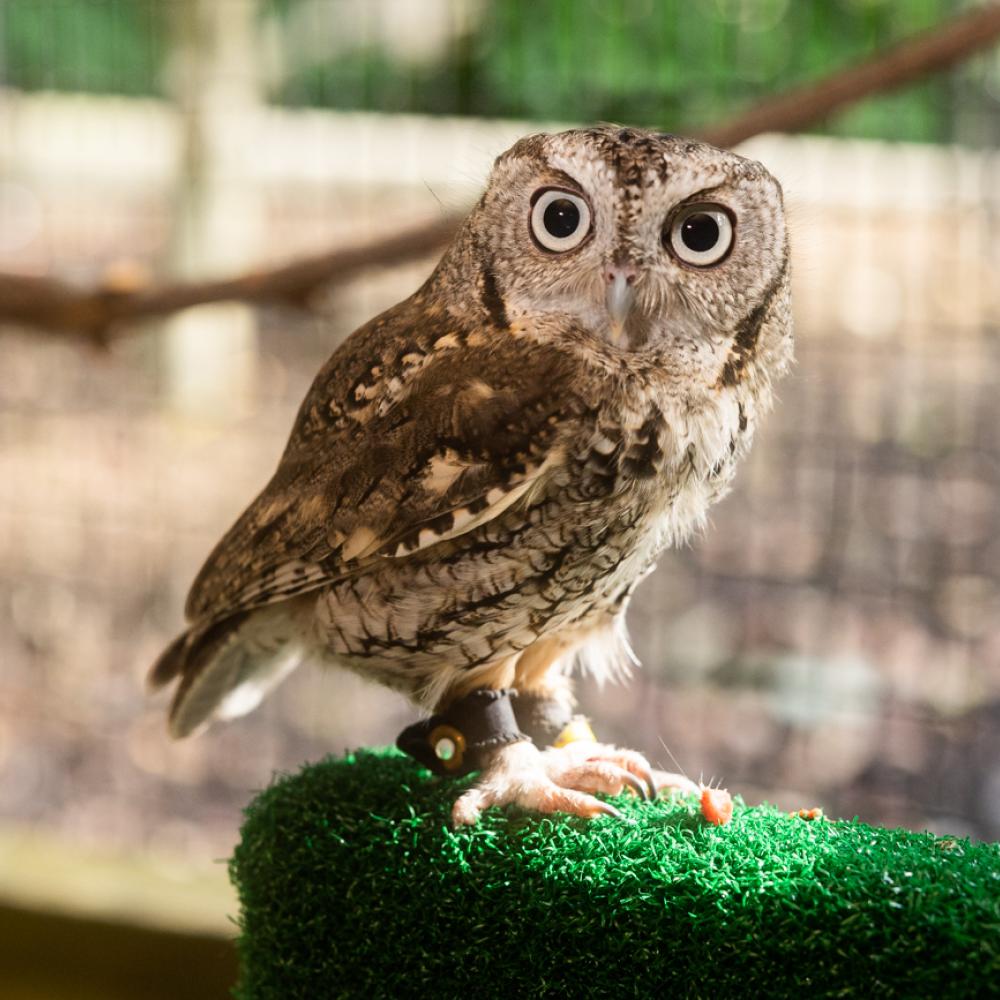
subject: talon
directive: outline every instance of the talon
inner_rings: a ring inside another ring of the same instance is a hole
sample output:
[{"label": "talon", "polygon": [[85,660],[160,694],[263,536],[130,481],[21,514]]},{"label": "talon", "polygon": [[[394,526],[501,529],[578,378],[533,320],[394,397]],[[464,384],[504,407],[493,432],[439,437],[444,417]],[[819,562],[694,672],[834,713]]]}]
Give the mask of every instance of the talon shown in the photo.
[{"label": "talon", "polygon": [[631,825],[635,822],[610,803],[594,797],[593,793],[617,795],[627,786],[644,800],[650,799],[649,787],[654,787],[654,777],[645,761],[637,754],[602,745],[582,746],[578,743],[542,752],[532,743],[524,741],[503,746],[494,751],[474,786],[463,793],[454,804],[451,818],[455,826],[473,825],[487,807],[515,805],[543,813],[563,812],[582,817],[610,816],[619,822]]},{"label": "talon", "polygon": [[596,803],[594,807],[595,812],[599,812],[630,824],[634,824],[634,821],[628,818],[618,809],[609,803],[599,800],[594,800]]},{"label": "talon", "polygon": [[658,793],[655,778],[651,767],[643,761],[634,763],[635,769],[639,772],[648,789],[648,793],[643,796],[646,800],[657,798]]},{"label": "talon", "polygon": [[623,771],[621,778],[623,782],[633,789],[640,798],[644,801],[649,801],[651,797],[647,785],[639,777],[628,771]]},{"label": "talon", "polygon": [[633,751],[616,751],[612,759],[625,771],[645,783],[645,787],[641,793],[641,797],[645,800],[655,799],[658,793],[655,772],[641,755]]}]

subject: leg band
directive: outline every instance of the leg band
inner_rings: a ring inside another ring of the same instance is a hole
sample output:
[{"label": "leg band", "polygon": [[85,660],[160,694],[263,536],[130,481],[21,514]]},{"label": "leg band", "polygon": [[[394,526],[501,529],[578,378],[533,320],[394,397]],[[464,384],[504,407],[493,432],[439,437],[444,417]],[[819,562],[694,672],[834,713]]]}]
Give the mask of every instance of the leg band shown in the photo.
[{"label": "leg band", "polygon": [[530,738],[519,727],[511,702],[512,690],[479,689],[453,703],[443,712],[407,727],[397,738],[397,747],[437,774],[445,776],[459,776],[482,768],[484,753],[498,747]]}]

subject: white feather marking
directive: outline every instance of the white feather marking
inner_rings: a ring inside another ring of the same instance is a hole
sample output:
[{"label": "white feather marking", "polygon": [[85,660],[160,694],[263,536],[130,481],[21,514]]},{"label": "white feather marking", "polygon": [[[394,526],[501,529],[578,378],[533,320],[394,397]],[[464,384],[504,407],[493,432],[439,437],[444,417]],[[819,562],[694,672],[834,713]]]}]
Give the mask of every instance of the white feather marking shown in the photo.
[{"label": "white feather marking", "polygon": [[470,465],[459,459],[456,452],[452,449],[447,449],[444,454],[436,454],[431,457],[424,474],[424,486],[428,491],[441,495],[447,492],[461,474],[469,469]]},{"label": "white feather marking", "polygon": [[469,384],[468,389],[475,393],[476,396],[483,400],[492,398],[495,394],[495,390],[484,381],[480,379],[476,379]]},{"label": "white feather marking", "polygon": [[633,668],[641,665],[630,645],[625,625],[624,616],[620,615],[608,627],[597,632],[576,651],[576,661],[583,673],[592,675],[601,685],[609,680],[620,681],[630,676]]},{"label": "white feather marking", "polygon": [[371,529],[365,526],[360,526],[354,530],[345,542],[341,552],[342,558],[346,561],[350,561],[363,555],[380,545],[381,541]]},{"label": "white feather marking", "polygon": [[302,646],[297,644],[286,646],[283,653],[247,672],[219,703],[215,716],[220,719],[226,720],[240,717],[250,712],[304,660],[305,652]]},{"label": "white feather marking", "polygon": [[466,527],[474,518],[475,514],[467,508],[462,507],[453,511],[453,522],[452,531],[460,532],[466,529]]},{"label": "white feather marking", "polygon": [[[426,548],[431,545],[446,541],[473,530],[480,525],[497,517],[535,488],[540,488],[549,469],[562,461],[563,456],[561,451],[553,451],[539,467],[530,469],[525,477],[508,489],[497,487],[490,490],[486,495],[487,506],[475,515],[455,521],[450,529],[439,534],[428,528],[423,529],[419,532],[417,545],[405,554]],[[389,557],[399,556],[400,545]],[[465,508],[457,509],[468,514]]]},{"label": "white feather marking", "polygon": [[616,443],[602,434],[598,433],[593,442],[592,448],[602,455],[608,455],[615,449]]}]

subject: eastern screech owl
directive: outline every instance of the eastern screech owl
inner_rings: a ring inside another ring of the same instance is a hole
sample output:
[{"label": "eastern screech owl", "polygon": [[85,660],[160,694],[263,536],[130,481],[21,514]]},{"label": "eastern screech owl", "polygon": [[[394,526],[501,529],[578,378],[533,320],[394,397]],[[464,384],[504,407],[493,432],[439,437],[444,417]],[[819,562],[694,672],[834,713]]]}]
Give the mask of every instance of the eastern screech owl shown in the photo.
[{"label": "eastern screech owl", "polygon": [[641,755],[583,739],[542,750],[571,715],[570,670],[578,663],[604,678],[628,664],[623,616],[631,594],[663,549],[688,537],[727,488],[792,353],[788,251],[780,186],[761,164],[695,141],[626,128],[601,127],[525,137],[497,159],[486,190],[430,278],[417,292],[357,330],[334,354],[311,385],[274,478],[215,548],[194,584],[186,606],[189,627],[162,655],[150,676],[154,687],[179,680],[170,715],[171,734],[184,737],[212,719],[243,715],[303,659],[346,667],[403,692],[435,715],[420,734],[445,772],[462,762],[483,774],[455,803],[455,822],[474,822],[485,805],[514,802],[535,809],[592,815],[615,810],[592,794],[645,789],[655,780]]}]

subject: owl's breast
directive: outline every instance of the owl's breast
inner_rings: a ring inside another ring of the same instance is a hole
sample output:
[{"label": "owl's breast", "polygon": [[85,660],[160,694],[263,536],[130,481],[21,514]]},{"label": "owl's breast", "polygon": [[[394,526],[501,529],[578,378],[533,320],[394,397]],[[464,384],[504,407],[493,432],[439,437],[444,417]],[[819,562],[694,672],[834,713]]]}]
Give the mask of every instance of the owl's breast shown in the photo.
[{"label": "owl's breast", "polygon": [[709,505],[723,493],[746,430],[737,399],[702,412],[668,399],[665,403],[646,397],[634,405],[576,406],[564,420],[544,473],[516,502],[469,530],[400,558],[380,558],[328,588],[321,603],[320,626],[327,649],[336,656],[354,658],[390,678],[406,675],[414,685],[431,677],[447,679],[449,669],[466,670],[514,655],[545,635],[564,630],[580,630],[614,618],[663,548],[685,539],[702,522]]},{"label": "owl's breast", "polygon": [[681,543],[703,524],[708,508],[727,492],[738,461],[749,446],[752,429],[752,401],[731,390],[693,406],[690,400],[645,395],[643,399],[595,409],[566,443],[565,495],[582,509],[602,509],[605,515],[625,511],[632,527],[629,533],[630,548],[640,549],[651,558],[667,546]]}]

